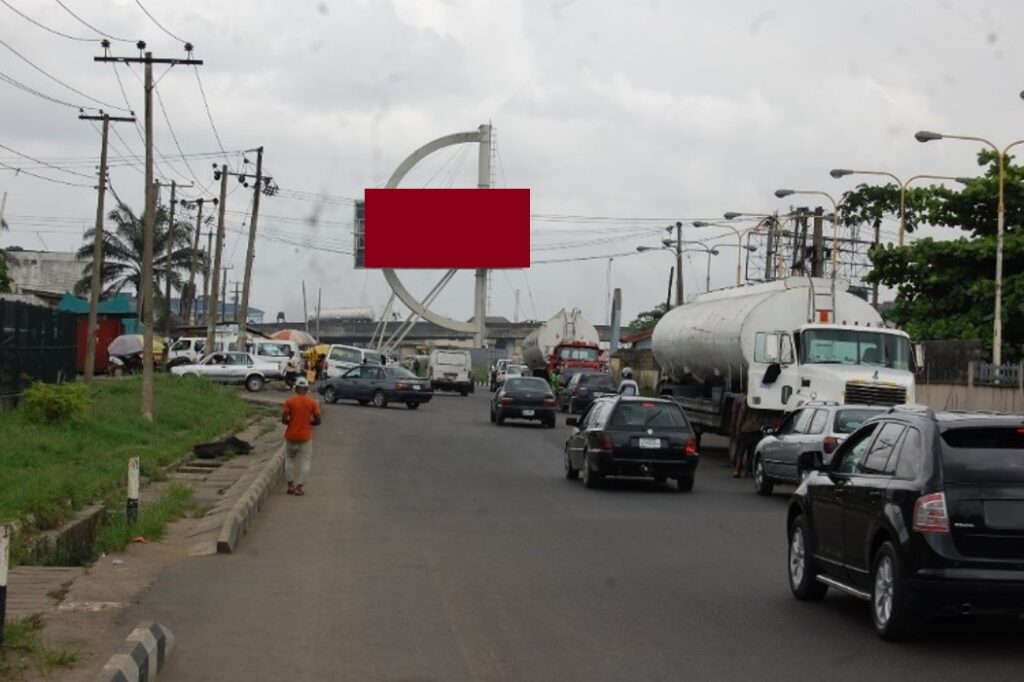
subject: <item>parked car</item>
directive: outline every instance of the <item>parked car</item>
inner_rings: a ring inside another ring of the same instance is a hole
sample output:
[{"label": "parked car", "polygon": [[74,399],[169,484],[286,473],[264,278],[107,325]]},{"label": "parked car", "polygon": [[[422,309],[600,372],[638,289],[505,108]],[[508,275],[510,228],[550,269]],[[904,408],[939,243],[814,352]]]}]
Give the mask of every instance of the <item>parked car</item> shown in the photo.
[{"label": "parked car", "polygon": [[666,399],[623,396],[597,398],[581,418],[568,417],[565,424],[575,428],[565,443],[564,459],[565,477],[571,480],[579,478],[582,471],[583,484],[588,488],[595,488],[608,476],[649,477],[660,483],[674,477],[680,491],[692,491],[699,457],[696,437],[687,417],[677,403]]},{"label": "parked car", "polygon": [[557,393],[558,408],[571,414],[583,413],[598,396],[617,394],[617,386],[612,376],[608,373],[589,371],[581,371],[573,374],[564,388]]},{"label": "parked car", "polygon": [[254,392],[262,390],[268,378],[279,371],[278,365],[260,360],[250,353],[233,351],[235,352],[214,352],[204,357],[199,363],[179,365],[171,368],[171,374],[178,376],[203,376],[218,382],[244,384],[247,390]]},{"label": "parked car", "polygon": [[319,384],[318,390],[326,402],[334,403],[340,400],[353,400],[362,405],[372,404],[377,407],[384,408],[391,402],[404,402],[409,409],[415,410],[422,404],[430,401],[433,395],[431,385],[407,369],[394,365],[385,367],[367,364],[351,368],[341,376],[329,378]]},{"label": "parked car", "polygon": [[756,445],[752,467],[755,490],[760,495],[770,495],[775,484],[798,484],[810,471],[830,462],[833,454],[838,445],[867,419],[885,411],[886,407],[859,405],[842,405],[832,402],[812,402],[789,414],[777,429],[766,427],[763,432],[765,437]]},{"label": "parked car", "polygon": [[430,352],[428,374],[434,390],[456,391],[465,396],[474,391],[473,371],[471,353],[464,349],[436,349]]},{"label": "parked car", "polygon": [[538,420],[547,427],[554,428],[556,421],[555,400],[549,385],[544,379],[536,377],[513,377],[507,379],[492,397],[490,407],[490,421],[500,427],[508,419]]},{"label": "parked car", "polygon": [[910,636],[923,618],[934,614],[1004,612],[1024,615],[1024,416],[987,413],[936,413],[924,406],[898,406],[865,422],[836,451],[831,463],[807,478],[792,497],[788,511],[789,579],[792,592],[800,600],[820,600],[830,586],[870,602],[875,631],[886,640]]},{"label": "parked car", "polygon": [[274,376],[269,378],[283,379],[290,387],[299,373],[301,353],[298,343],[294,340],[281,340],[258,338],[252,338],[249,344],[250,351],[259,359],[268,363],[277,365],[278,371]]},{"label": "parked car", "polygon": [[332,344],[329,348],[324,366],[327,378],[340,377],[352,368],[362,365],[383,365],[383,357],[381,353],[371,350],[343,344]]}]

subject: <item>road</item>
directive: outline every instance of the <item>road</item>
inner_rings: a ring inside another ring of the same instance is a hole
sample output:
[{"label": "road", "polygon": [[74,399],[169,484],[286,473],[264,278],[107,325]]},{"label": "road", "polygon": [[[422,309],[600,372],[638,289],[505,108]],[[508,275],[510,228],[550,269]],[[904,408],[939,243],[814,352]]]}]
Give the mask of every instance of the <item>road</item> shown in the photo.
[{"label": "road", "polygon": [[721,451],[706,451],[692,494],[646,482],[617,482],[593,492],[563,478],[561,453],[565,428],[489,425],[486,393],[463,398],[443,395],[414,413],[400,406],[381,410],[353,405],[325,405],[306,497],[273,496],[236,555],[198,558],[172,566],[125,617],[126,627],[146,618],[164,623],[178,636],[178,647],[162,680],[715,680],[738,679],[834,680],[955,678],[1019,679],[1024,622],[964,618],[933,624],[918,642],[900,645],[885,644],[872,633],[866,602],[831,593],[820,605],[793,600],[786,583],[784,521],[787,488],[766,499],[755,496],[750,480],[732,480]]}]

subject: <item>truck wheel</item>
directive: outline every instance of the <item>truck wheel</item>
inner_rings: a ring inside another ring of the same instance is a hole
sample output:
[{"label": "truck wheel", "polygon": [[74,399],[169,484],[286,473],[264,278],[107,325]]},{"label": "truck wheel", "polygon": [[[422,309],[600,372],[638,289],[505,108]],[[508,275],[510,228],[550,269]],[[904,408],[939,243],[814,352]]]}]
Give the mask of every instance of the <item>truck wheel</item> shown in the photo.
[{"label": "truck wheel", "polygon": [[258,392],[263,389],[265,382],[264,378],[259,375],[252,375],[246,378],[245,385],[246,389],[251,392]]},{"label": "truck wheel", "polygon": [[756,494],[763,496],[771,495],[773,490],[774,484],[768,476],[765,469],[763,461],[760,455],[755,455],[755,459],[753,467],[753,477],[755,490]]}]

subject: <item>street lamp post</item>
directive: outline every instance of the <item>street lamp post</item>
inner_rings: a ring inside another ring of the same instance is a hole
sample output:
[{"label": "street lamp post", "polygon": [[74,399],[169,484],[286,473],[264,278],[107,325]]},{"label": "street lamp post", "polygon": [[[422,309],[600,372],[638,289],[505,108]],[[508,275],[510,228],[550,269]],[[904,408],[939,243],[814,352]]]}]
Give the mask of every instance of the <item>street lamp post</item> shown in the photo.
[{"label": "street lamp post", "polygon": [[[637,252],[644,252],[661,250],[676,254],[677,262],[676,280],[677,306],[681,305],[683,288],[680,283],[682,279],[681,263],[682,253],[694,250],[699,250],[708,254],[708,261],[706,273],[706,290],[710,292],[710,279],[711,257],[719,255],[717,248],[707,246],[697,243],[679,242],[675,240],[665,239],[662,247],[636,246]],[[687,244],[688,248],[682,248],[682,244]]]},{"label": "street lamp post", "polygon": [[742,238],[744,233],[756,228],[749,228],[745,230],[741,230],[732,225],[726,223],[702,221],[698,220],[691,223],[695,228],[710,227],[721,227],[729,229],[735,233],[737,240],[738,251],[737,252],[736,275],[736,285],[740,286],[742,282],[742,259],[743,247]]},{"label": "street lamp post", "polygon": [[945,134],[928,131],[918,131],[915,135],[915,139],[922,143],[946,138],[978,142],[988,145],[997,155],[998,171],[997,245],[996,250],[995,297],[993,331],[993,364],[1001,365],[1002,327],[1002,301],[1003,255],[1005,223],[1005,203],[1004,199],[1005,177],[1005,158],[1010,149],[1024,143],[1024,139],[1014,141],[1007,145],[1001,150],[995,144],[984,138],[974,136]]},{"label": "street lamp post", "polygon": [[780,199],[793,195],[811,195],[822,196],[828,199],[832,204],[834,209],[833,218],[833,228],[831,261],[832,267],[832,276],[835,277],[837,272],[838,250],[838,227],[840,219],[839,203],[827,192],[815,190],[803,190],[779,189],[775,191],[775,196]]},{"label": "street lamp post", "polygon": [[[776,272],[776,278],[781,278],[785,265],[785,254],[780,242],[785,233],[785,225],[801,217],[814,217],[813,213],[792,212],[783,216],[780,222],[778,214],[739,212],[730,211],[722,215],[727,221],[742,217],[751,218],[759,218],[763,221],[771,219],[778,229],[778,234],[776,248],[777,255],[775,268]],[[742,231],[745,233],[759,228],[760,224]],[[749,251],[757,249],[747,247]],[[771,263],[767,263],[767,267],[771,268]]]},{"label": "street lamp post", "polygon": [[868,175],[885,176],[894,179],[900,189],[900,211],[899,246],[903,247],[905,243],[906,221],[906,196],[909,185],[918,179],[949,180],[965,184],[969,182],[969,178],[950,176],[926,174],[919,174],[911,176],[905,181],[900,180],[895,174],[885,171],[838,169],[832,169],[829,174],[834,178],[838,179],[850,175]]}]

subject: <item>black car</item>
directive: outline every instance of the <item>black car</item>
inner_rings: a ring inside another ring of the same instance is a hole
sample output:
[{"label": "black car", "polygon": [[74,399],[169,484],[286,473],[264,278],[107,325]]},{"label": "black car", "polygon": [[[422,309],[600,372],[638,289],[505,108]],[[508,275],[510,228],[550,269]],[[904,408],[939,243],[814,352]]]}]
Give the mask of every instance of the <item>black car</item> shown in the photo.
[{"label": "black car", "polygon": [[511,377],[506,380],[492,397],[490,408],[490,421],[500,426],[508,419],[540,420],[548,428],[554,428],[556,417],[554,396],[547,381],[536,377]]},{"label": "black car", "polygon": [[430,401],[433,395],[430,382],[399,366],[382,366],[368,364],[355,367],[336,377],[327,379],[320,384],[318,390],[327,403],[334,403],[340,400],[356,400],[360,405],[372,404],[378,407],[386,407],[389,402],[403,402],[410,409],[416,409],[422,404]]},{"label": "black car", "polygon": [[597,487],[606,476],[649,477],[660,483],[674,477],[680,491],[692,491],[699,456],[696,436],[682,408],[675,402],[667,399],[616,396],[597,398],[580,420],[569,417],[565,424],[575,427],[565,446],[564,466],[566,479],[576,479],[581,475],[586,488]]},{"label": "black car", "polygon": [[882,638],[897,639],[911,635],[923,617],[948,613],[1024,612],[1024,416],[987,413],[936,413],[922,406],[898,406],[865,422],[837,450],[827,469],[810,475],[793,495],[788,511],[789,579],[794,596],[803,600],[821,600],[829,586],[869,601],[876,631]]},{"label": "black car", "polygon": [[573,375],[564,388],[559,391],[557,396],[558,408],[571,414],[583,413],[598,396],[617,394],[617,386],[613,378],[610,374],[602,372],[578,372]]}]

